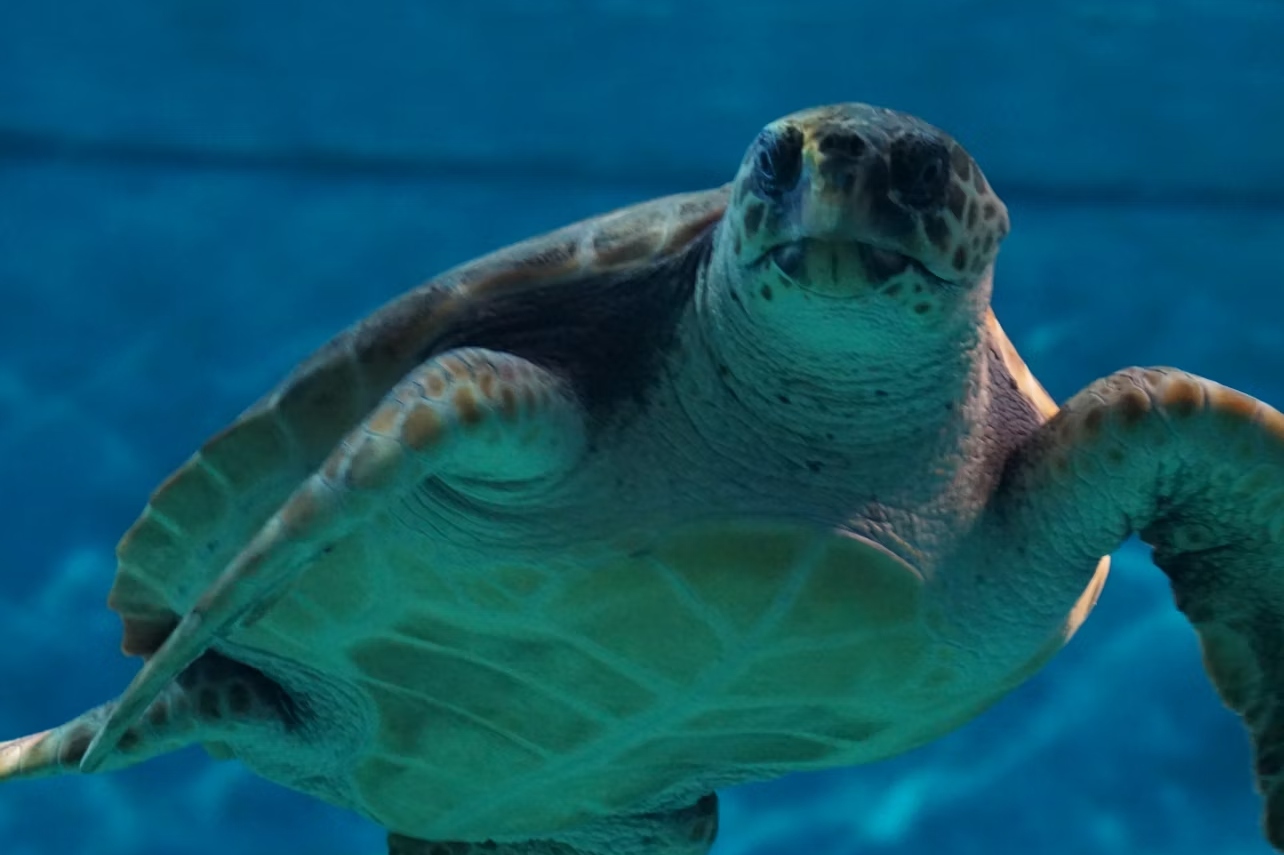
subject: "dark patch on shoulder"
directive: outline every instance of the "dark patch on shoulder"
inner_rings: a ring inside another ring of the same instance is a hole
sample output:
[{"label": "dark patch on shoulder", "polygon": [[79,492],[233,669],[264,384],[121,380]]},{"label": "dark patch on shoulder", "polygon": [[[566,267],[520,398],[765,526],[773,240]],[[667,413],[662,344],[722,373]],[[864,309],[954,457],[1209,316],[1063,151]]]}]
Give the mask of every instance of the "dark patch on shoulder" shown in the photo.
[{"label": "dark patch on shoulder", "polygon": [[457,347],[481,347],[515,354],[562,375],[572,383],[589,412],[601,419],[628,401],[642,405],[672,347],[680,320],[693,294],[695,281],[711,255],[714,229],[709,227],[681,252],[639,270],[609,272],[576,281],[487,293],[461,305],[444,331],[420,355],[421,360]]}]

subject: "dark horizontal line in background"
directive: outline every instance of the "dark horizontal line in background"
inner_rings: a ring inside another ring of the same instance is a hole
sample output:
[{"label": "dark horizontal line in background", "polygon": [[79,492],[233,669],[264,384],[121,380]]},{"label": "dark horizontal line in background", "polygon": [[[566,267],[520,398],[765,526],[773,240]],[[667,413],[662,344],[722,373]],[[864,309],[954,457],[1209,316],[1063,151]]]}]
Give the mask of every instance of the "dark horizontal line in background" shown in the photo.
[{"label": "dark horizontal line in background", "polygon": [[[121,140],[87,140],[46,133],[0,128],[0,162],[42,162],[89,166],[310,177],[334,181],[485,181],[554,182],[597,188],[613,187],[646,189],[657,194],[710,187],[727,181],[730,175],[673,163],[660,163],[628,173],[567,158],[515,157],[505,161],[456,157],[409,157],[353,151],[312,149],[252,151],[191,146],[180,143]],[[1131,208],[1284,212],[1284,188],[1270,188],[1254,193],[1222,188],[1173,188],[1090,184],[1060,185],[1004,180],[1002,193],[1010,203],[1056,208]]]}]

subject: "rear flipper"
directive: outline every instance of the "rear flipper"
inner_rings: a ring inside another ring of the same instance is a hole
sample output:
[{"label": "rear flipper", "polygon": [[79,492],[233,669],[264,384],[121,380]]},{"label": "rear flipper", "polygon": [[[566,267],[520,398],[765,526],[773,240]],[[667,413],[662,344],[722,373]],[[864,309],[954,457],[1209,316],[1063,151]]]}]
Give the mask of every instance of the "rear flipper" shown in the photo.
[{"label": "rear flipper", "polygon": [[[291,699],[281,687],[254,669],[212,652],[201,657],[172,682],[125,733],[117,750],[108,757],[99,771],[121,769],[200,741],[214,756],[228,757],[238,739],[262,737],[269,731],[281,731],[293,726],[295,713]],[[76,772],[86,750],[116,707],[114,700],[91,710],[58,727],[0,744],[0,780],[50,776]]]},{"label": "rear flipper", "polygon": [[713,792],[687,807],[618,818],[566,833],[566,840],[530,840],[514,842],[448,842],[419,840],[392,833],[388,836],[388,855],[707,855],[714,844],[718,830],[718,798]]}]

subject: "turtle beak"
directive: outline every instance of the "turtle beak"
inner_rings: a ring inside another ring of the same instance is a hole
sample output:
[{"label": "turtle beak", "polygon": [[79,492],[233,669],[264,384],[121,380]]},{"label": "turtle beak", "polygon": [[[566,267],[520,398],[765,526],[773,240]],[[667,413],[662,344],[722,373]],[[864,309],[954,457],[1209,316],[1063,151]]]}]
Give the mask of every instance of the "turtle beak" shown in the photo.
[{"label": "turtle beak", "polygon": [[860,245],[873,279],[886,278],[912,265],[940,284],[962,285],[976,280],[975,248],[964,248],[963,264],[957,254],[972,234],[952,211],[950,194],[959,189],[952,186],[949,163],[939,164],[947,156],[942,146],[934,145],[915,164],[923,175],[913,178],[897,177],[895,165],[885,156],[857,158],[847,152],[858,147],[851,141],[838,153],[809,152],[808,167],[794,212],[799,231],[813,240]]}]

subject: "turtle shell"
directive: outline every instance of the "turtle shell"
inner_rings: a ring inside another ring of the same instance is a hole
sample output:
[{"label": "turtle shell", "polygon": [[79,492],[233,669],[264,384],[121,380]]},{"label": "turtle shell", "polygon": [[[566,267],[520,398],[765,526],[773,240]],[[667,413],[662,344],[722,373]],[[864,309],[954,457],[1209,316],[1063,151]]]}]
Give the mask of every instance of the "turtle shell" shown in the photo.
[{"label": "turtle shell", "polygon": [[123,621],[122,649],[128,654],[147,657],[159,647],[181,617],[297,486],[321,464],[334,447],[406,373],[441,349],[440,343],[452,338],[458,319],[471,304],[495,294],[556,285],[589,287],[604,274],[626,274],[678,253],[720,218],[727,202],[727,186],[707,191],[669,196],[591,218],[511,246],[455,268],[397,298],[323,345],[270,392],[209,440],[152,493],[148,505],[117,545],[118,570],[107,602]]}]

